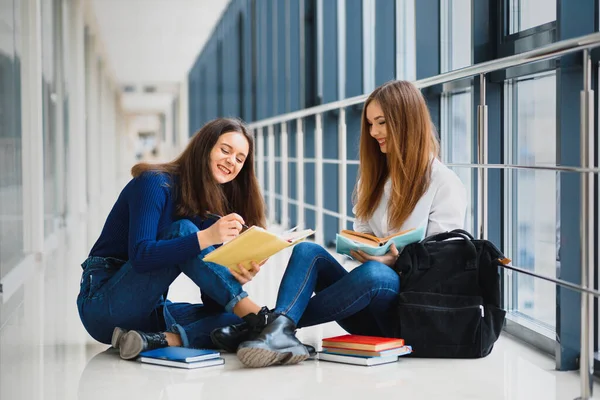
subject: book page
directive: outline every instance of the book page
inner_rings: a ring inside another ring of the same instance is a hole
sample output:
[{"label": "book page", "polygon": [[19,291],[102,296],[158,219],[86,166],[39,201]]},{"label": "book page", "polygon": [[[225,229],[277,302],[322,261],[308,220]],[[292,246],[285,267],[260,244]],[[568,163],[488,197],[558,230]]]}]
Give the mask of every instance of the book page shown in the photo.
[{"label": "book page", "polygon": [[367,233],[358,232],[349,230],[341,230],[340,235],[349,239],[362,243],[370,245],[377,245],[381,243],[381,240],[375,236]]},{"label": "book page", "polygon": [[281,239],[289,242],[292,243],[302,240],[314,234],[315,232],[311,229],[304,229],[306,230],[288,232],[281,236],[280,237]]},{"label": "book page", "polygon": [[384,238],[379,239],[384,243],[393,238],[399,236],[406,234],[412,231],[416,230],[416,228],[413,228],[402,231],[401,231],[395,234],[390,235]]}]

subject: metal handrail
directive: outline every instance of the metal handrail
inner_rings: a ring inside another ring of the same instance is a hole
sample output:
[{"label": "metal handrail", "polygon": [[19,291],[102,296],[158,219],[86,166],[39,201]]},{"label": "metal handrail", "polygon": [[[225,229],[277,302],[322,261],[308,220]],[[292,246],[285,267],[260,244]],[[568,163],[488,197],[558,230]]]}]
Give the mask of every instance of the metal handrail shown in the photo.
[{"label": "metal handrail", "polygon": [[[573,39],[566,40],[543,46],[537,49],[506,57],[485,62],[419,80],[412,83],[420,89],[480,75],[533,62],[556,58],[571,53],[600,46],[600,32]],[[363,103],[367,98],[369,94],[364,94],[300,110],[253,122],[249,125],[253,129],[281,123]]]}]

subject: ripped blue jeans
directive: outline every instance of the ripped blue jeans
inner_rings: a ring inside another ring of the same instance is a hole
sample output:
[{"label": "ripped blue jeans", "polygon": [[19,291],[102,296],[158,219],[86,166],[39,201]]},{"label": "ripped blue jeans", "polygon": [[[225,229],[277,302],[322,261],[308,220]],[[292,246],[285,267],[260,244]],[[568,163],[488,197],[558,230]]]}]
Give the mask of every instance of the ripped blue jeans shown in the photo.
[{"label": "ripped blue jeans", "polygon": [[[88,333],[95,339],[106,344],[110,343],[113,329],[117,326],[128,330],[134,329],[146,332],[156,332],[169,331],[180,334],[184,347],[205,348],[213,347],[209,334],[212,330],[225,326],[242,322],[241,318],[232,313],[233,308],[239,301],[247,296],[241,285],[230,273],[226,267],[212,263],[205,262],[201,259],[215,248],[209,247],[199,255],[182,264],[176,265],[167,265],[158,270],[146,273],[139,273],[134,270],[131,263],[108,257],[89,257],[82,265],[83,269],[80,292],[76,300],[81,320]],[[182,272],[200,287],[202,304],[176,303],[166,300],[168,288]],[[158,239],[167,240],[176,237],[189,235],[198,231],[198,226],[186,219],[177,221],[159,235]]]}]

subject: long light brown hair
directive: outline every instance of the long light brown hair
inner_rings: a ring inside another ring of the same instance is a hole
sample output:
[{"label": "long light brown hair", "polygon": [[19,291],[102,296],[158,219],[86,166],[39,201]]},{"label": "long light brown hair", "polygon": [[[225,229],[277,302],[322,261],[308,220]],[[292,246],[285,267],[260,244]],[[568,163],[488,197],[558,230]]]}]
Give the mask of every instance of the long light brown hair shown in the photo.
[{"label": "long light brown hair", "polygon": [[[439,142],[425,101],[420,91],[408,81],[390,81],[375,89],[365,102],[362,115],[359,155],[359,165],[358,182],[354,194],[354,202],[356,206],[356,218],[364,220],[371,218],[381,199],[387,179],[391,177],[391,191],[388,205],[388,226],[392,229],[400,229],[428,188],[430,181],[432,160],[439,156]],[[383,111],[387,133],[386,142],[387,154],[382,153],[376,140],[371,135],[366,111],[370,102],[377,102]]]},{"label": "long light brown hair", "polygon": [[[175,214],[180,217],[204,216],[208,212],[224,215],[234,212],[240,214],[248,226],[257,225],[266,228],[265,205],[254,170],[254,142],[253,137],[244,123],[237,119],[219,118],[205,124],[191,139],[186,148],[176,160],[167,163],[157,164],[139,163],[132,168],[131,172],[134,178],[148,171],[170,174],[173,183],[175,196]],[[210,166],[210,153],[221,135],[230,132],[239,132],[245,136],[249,144],[249,152],[242,168],[236,178],[224,184],[218,183],[213,177]]]}]

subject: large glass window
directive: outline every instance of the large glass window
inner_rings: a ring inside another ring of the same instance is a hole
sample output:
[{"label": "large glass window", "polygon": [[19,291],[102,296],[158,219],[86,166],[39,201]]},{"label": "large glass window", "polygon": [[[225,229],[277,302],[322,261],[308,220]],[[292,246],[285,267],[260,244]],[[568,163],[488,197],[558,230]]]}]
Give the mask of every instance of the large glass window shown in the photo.
[{"label": "large glass window", "polygon": [[[474,145],[473,136],[473,92],[470,79],[445,86],[441,101],[442,112],[441,125],[442,159],[445,163],[454,164],[471,164],[473,160]],[[441,73],[465,67],[472,64],[471,27],[471,0],[442,0],[441,7],[442,22],[440,31],[441,51]],[[460,178],[467,190],[469,201],[465,224],[467,230],[474,232],[474,208],[475,204],[473,200],[474,170],[470,167],[453,166],[452,168]]]},{"label": "large glass window", "polygon": [[0,3],[0,279],[4,278],[9,271],[16,265],[23,255],[23,211],[22,152],[20,68],[21,16],[19,0],[5,0]]},{"label": "large glass window", "polygon": [[[467,89],[442,93],[442,99],[443,117],[441,145],[442,159],[445,163],[454,164],[469,164],[473,163],[473,118],[472,111],[473,107],[472,92],[472,87]],[[475,202],[473,201],[474,187],[474,169],[470,167],[454,166],[449,167],[457,174],[465,186],[469,201],[464,228],[473,233],[475,232],[474,222],[475,208]]]},{"label": "large glass window", "polygon": [[555,21],[557,17],[557,4],[556,0],[509,0],[509,34],[511,34],[529,29],[550,22]]},{"label": "large glass window", "polygon": [[55,231],[55,218],[58,213],[58,186],[57,165],[58,161],[56,157],[58,143],[57,142],[57,104],[58,100],[55,75],[56,41],[56,30],[54,1],[43,1],[41,5],[42,10],[42,45],[43,81],[43,109],[44,187],[44,228],[45,236]]},{"label": "large glass window", "polygon": [[[555,171],[523,170],[505,170],[506,189],[505,193],[506,253],[511,255],[514,265],[548,276],[556,276],[558,252],[557,241],[559,237],[557,215],[559,202],[558,175]],[[505,162],[509,164],[555,166],[556,162],[556,76],[553,72],[505,82],[505,133],[506,143]],[[507,308],[513,316],[520,317],[553,330],[555,326],[556,304],[556,292],[553,284],[521,274],[512,274],[505,271],[508,284],[505,299]]]}]

